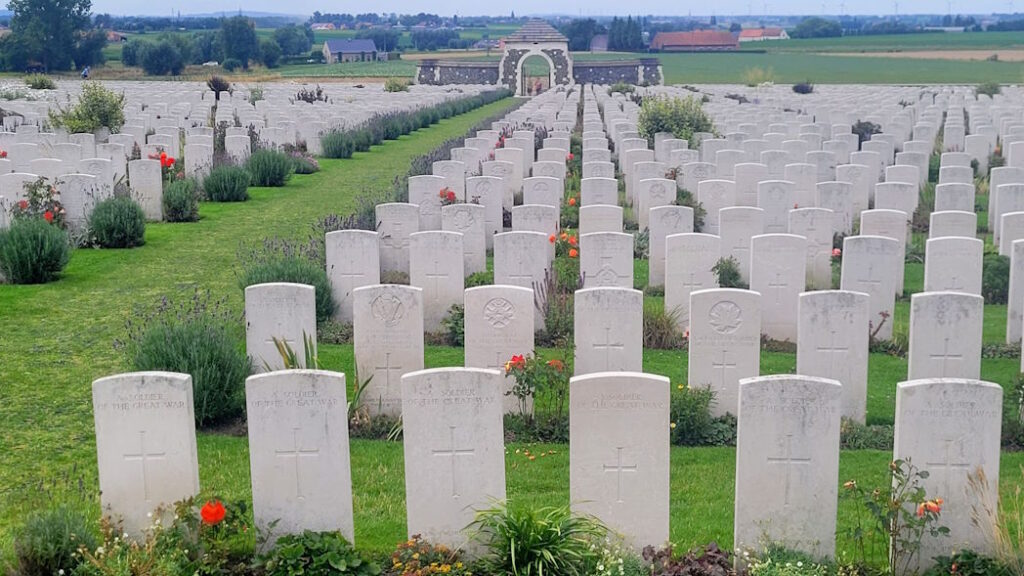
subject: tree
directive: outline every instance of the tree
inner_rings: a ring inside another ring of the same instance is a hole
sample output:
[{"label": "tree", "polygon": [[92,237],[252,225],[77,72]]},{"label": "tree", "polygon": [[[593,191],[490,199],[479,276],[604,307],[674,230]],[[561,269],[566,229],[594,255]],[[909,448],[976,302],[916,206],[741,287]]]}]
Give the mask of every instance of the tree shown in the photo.
[{"label": "tree", "polygon": [[574,19],[562,28],[563,34],[568,38],[570,51],[588,51],[593,37],[604,32],[604,27],[599,25],[594,19],[587,19]]},{"label": "tree", "polygon": [[618,51],[635,51],[643,48],[642,32],[639,20],[633,20],[631,16],[624,20],[614,17],[609,29],[609,40],[608,49]]},{"label": "tree", "polygon": [[90,28],[89,16],[91,8],[91,0],[9,0],[7,8],[13,12],[10,24],[11,34],[18,47],[39,63],[44,70],[66,70],[71,68],[79,36],[84,31]]},{"label": "tree", "polygon": [[373,40],[378,50],[386,52],[392,52],[397,49],[400,38],[400,34],[396,31],[378,28],[359,31],[355,37],[359,39],[369,39]]},{"label": "tree", "polygon": [[93,30],[83,31],[78,35],[76,44],[74,48],[73,59],[75,67],[80,70],[88,66],[93,66],[103,64],[105,58],[103,54],[103,50],[107,43],[106,33],[102,30],[98,29],[91,29]]},{"label": "tree", "polygon": [[282,54],[282,49],[277,42],[271,39],[263,39],[260,44],[260,57],[263,64],[268,68],[275,68],[279,65]]},{"label": "tree", "polygon": [[148,75],[180,75],[184,68],[185,62],[177,46],[166,39],[162,39],[147,45],[142,45],[141,50],[137,57],[140,65]]},{"label": "tree", "polygon": [[815,38],[838,37],[842,35],[842,28],[838,22],[827,20],[817,17],[811,17],[803,20],[789,33],[790,37],[795,39],[806,38]]},{"label": "tree", "polygon": [[249,61],[258,57],[259,53],[259,42],[255,30],[253,22],[244,16],[236,16],[222,20],[221,27],[221,33],[222,49],[225,59],[232,58],[237,59],[242,65],[243,69],[248,69]]},{"label": "tree", "polygon": [[739,22],[734,22],[730,24],[729,32],[733,33],[737,33],[742,31],[742,26]]},{"label": "tree", "polygon": [[223,56],[221,39],[218,32],[200,32],[193,35],[192,40],[192,64],[201,64],[212,61],[217,62],[221,61]]},{"label": "tree", "polygon": [[279,28],[274,31],[273,38],[279,47],[283,55],[288,56],[295,56],[309,52],[312,45],[312,39],[306,33],[307,30],[312,31],[307,28],[292,24]]}]

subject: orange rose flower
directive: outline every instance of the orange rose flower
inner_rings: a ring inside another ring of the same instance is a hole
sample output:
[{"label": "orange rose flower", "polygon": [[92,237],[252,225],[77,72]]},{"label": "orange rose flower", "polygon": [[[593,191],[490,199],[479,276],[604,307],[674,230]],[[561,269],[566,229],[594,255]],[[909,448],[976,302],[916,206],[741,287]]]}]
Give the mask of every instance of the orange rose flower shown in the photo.
[{"label": "orange rose flower", "polygon": [[576,205],[576,201],[575,197],[570,197],[568,201],[568,203],[570,206],[574,206]]},{"label": "orange rose flower", "polygon": [[552,235],[549,236],[549,242],[553,244],[556,242],[556,236],[552,234]]},{"label": "orange rose flower", "polygon": [[568,254],[570,258],[576,258],[578,255],[578,251],[574,248],[569,250]]}]

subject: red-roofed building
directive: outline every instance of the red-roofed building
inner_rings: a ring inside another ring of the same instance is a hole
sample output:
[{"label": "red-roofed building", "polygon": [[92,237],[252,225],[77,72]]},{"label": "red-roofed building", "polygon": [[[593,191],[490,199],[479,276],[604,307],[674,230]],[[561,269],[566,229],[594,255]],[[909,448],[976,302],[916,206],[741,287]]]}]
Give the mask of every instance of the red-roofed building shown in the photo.
[{"label": "red-roofed building", "polygon": [[740,32],[739,39],[739,43],[775,40],[788,40],[789,36],[783,28],[764,28],[760,29],[745,29]]},{"label": "red-roofed building", "polygon": [[738,46],[737,36],[727,31],[707,30],[695,30],[686,32],[660,32],[655,35],[650,47],[652,51],[671,52],[722,51],[736,50]]}]

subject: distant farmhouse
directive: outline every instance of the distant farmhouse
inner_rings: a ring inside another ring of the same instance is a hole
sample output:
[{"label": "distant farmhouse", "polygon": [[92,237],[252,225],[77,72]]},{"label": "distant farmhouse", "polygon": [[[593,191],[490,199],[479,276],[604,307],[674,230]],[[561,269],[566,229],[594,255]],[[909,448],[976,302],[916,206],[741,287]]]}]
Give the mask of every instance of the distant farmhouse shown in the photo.
[{"label": "distant farmhouse", "polygon": [[326,63],[376,61],[385,61],[389,58],[387,53],[378,50],[373,40],[369,39],[329,39],[324,42],[323,53]]},{"label": "distant farmhouse", "polygon": [[739,43],[736,35],[730,32],[713,30],[696,30],[684,32],[660,32],[656,34],[650,45],[651,51],[670,52],[696,52],[719,51],[729,51],[738,49]]},{"label": "distant farmhouse", "polygon": [[759,29],[745,29],[741,31],[738,39],[740,43],[779,40],[788,40],[789,36],[783,28],[761,28]]},{"label": "distant farmhouse", "polygon": [[336,28],[333,23],[327,22],[329,23],[314,23],[310,25],[311,30],[316,31],[335,30]]}]

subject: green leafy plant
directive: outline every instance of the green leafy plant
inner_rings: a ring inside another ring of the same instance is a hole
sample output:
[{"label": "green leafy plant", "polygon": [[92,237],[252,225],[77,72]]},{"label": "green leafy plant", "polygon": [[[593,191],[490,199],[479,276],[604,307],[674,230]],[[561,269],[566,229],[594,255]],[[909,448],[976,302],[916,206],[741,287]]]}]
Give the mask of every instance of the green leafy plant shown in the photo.
[{"label": "green leafy plant", "polygon": [[399,78],[389,78],[385,80],[384,88],[386,92],[405,92],[409,91],[409,83],[407,80]]},{"label": "green leafy plant", "polygon": [[130,198],[124,197],[113,197],[98,202],[89,217],[88,225],[91,238],[99,246],[105,248],[130,248],[140,246],[145,243],[145,215],[140,205]]},{"label": "green leafy plant", "polygon": [[736,427],[735,417],[727,416],[716,418],[710,413],[715,400],[714,391],[704,387],[693,387],[680,384],[672,395],[670,406],[671,429],[670,436],[672,444],[682,446],[712,446],[735,445]]},{"label": "green leafy plant", "polygon": [[213,425],[244,414],[244,382],[251,372],[251,364],[238,333],[236,316],[228,310],[223,300],[213,301],[209,294],[197,292],[188,300],[178,305],[164,297],[154,310],[129,320],[126,325],[126,341],[116,343],[117,347],[123,349],[133,370],[140,371],[158,370],[184,373],[192,375],[196,423],[200,426]]},{"label": "green leafy plant", "polygon": [[[276,336],[272,336],[272,341],[283,363],[282,368],[286,370],[301,369],[308,369],[319,370],[321,366],[317,352],[316,340],[315,335],[309,335],[303,332],[303,345],[304,354],[303,358],[299,358],[298,354],[284,338],[280,339]],[[264,360],[263,366],[265,371],[269,372],[279,369],[272,366],[268,361]]]},{"label": "green leafy plant", "polygon": [[248,187],[252,178],[245,168],[235,166],[223,165],[212,169],[203,180],[203,189],[207,198],[216,202],[240,202],[248,199]]},{"label": "green leafy plant", "polygon": [[679,315],[677,310],[666,310],[662,301],[654,301],[649,303],[645,300],[643,308],[643,344],[645,349],[679,349],[683,343],[683,335],[679,329]]},{"label": "green leafy plant", "polygon": [[224,70],[228,72],[233,72],[243,66],[242,62],[238,59],[229,57],[229,58],[224,59],[221,65]]},{"label": "green leafy plant", "polygon": [[102,128],[106,128],[113,132],[118,132],[125,122],[124,107],[125,98],[124,94],[118,94],[106,88],[98,82],[89,81],[82,84],[81,93],[76,104],[67,108],[58,107],[56,111],[50,110],[49,115],[50,124],[57,128],[64,128],[70,133],[95,132]]},{"label": "green leafy plant", "polygon": [[251,185],[265,187],[281,187],[285,184],[293,170],[293,164],[290,158],[285,154],[276,150],[262,149],[254,152],[249,158],[246,164],[246,168],[251,176]]},{"label": "green leafy plant", "polygon": [[994,253],[987,253],[983,259],[982,294],[985,304],[1005,304],[1008,298],[1009,290],[1010,261],[1008,257]]},{"label": "green leafy plant", "polygon": [[447,346],[463,347],[464,343],[464,307],[459,304],[451,305],[447,315],[441,321],[441,325],[445,338]]},{"label": "green leafy plant", "polygon": [[52,225],[41,218],[15,218],[7,229],[0,230],[0,270],[8,282],[15,284],[40,284],[57,279],[70,259],[71,248],[67,232],[56,226]]},{"label": "green leafy plant", "polygon": [[972,550],[961,550],[949,556],[940,556],[935,558],[935,565],[924,572],[922,576],[1019,576],[1021,572],[1013,572],[1010,567],[1004,565],[996,558],[979,554]]},{"label": "green leafy plant", "polygon": [[[534,398],[540,393],[551,395],[567,395],[568,389],[569,373],[566,369],[565,361],[561,359],[553,359],[545,361],[535,355],[514,355],[506,362],[505,369],[506,375],[513,377],[515,382],[511,390],[505,394],[513,396],[520,402],[520,414],[530,417],[529,401]],[[561,417],[560,411],[554,416]]]},{"label": "green leafy plant", "polygon": [[1001,94],[1001,85],[996,82],[984,82],[976,86],[975,91],[977,95],[986,95],[991,97],[996,95]]},{"label": "green leafy plant", "polygon": [[470,274],[466,279],[465,284],[466,288],[478,287],[480,286],[493,285],[494,283],[493,271],[482,271]]},{"label": "green leafy plant", "polygon": [[613,84],[609,87],[607,91],[608,95],[611,95],[615,93],[627,94],[631,94],[635,92],[635,86],[620,81]]},{"label": "green leafy plant", "polygon": [[67,228],[66,212],[59,200],[59,194],[54,186],[43,176],[34,181],[25,183],[23,187],[25,198],[14,204],[11,209],[11,216],[16,219],[21,218],[40,218],[58,227]]},{"label": "green leafy plant", "polygon": [[[145,531],[140,539],[124,538],[122,528],[108,517],[104,517],[100,522],[101,542],[94,548],[80,547],[81,562],[73,572],[74,576],[131,576],[162,575],[194,573],[193,564],[188,557],[186,550],[166,528],[158,524]],[[164,510],[158,509],[153,516],[164,516]]]},{"label": "green leafy plant", "polygon": [[784,548],[778,545],[772,544],[749,563],[747,572],[749,576],[831,576],[830,566],[820,563],[813,558],[805,554]]},{"label": "green leafy plant", "polygon": [[741,264],[732,256],[720,258],[712,268],[712,272],[717,276],[718,283],[721,288],[740,288],[745,289],[749,287],[742,279],[739,268]]},{"label": "green leafy plant", "polygon": [[866,489],[853,480],[844,483],[843,496],[859,503],[852,527],[845,534],[852,540],[855,557],[858,565],[869,565],[869,559],[885,551],[889,570],[894,574],[907,574],[914,565],[919,556],[923,539],[948,536],[949,528],[938,524],[943,502],[942,498],[929,499],[921,482],[929,477],[929,472],[919,469],[908,460],[895,460],[889,464],[889,482],[873,489]]},{"label": "green leafy plant", "polygon": [[161,540],[181,551],[190,565],[185,573],[211,576],[248,573],[255,548],[254,530],[250,523],[247,503],[243,501],[230,502],[217,499],[206,500],[201,506],[192,497],[174,504],[174,520],[161,534]]},{"label": "green leafy plant", "polygon": [[96,545],[96,536],[89,520],[82,513],[65,505],[59,505],[53,508],[37,511],[29,516],[22,527],[15,532],[13,545],[14,553],[13,573],[17,576],[52,576],[58,574],[70,574],[79,563],[77,552],[80,547],[94,549]]},{"label": "green leafy plant", "polygon": [[640,112],[638,122],[638,127],[642,136],[652,141],[655,134],[663,132],[671,133],[677,138],[693,141],[693,134],[697,132],[712,132],[714,128],[713,122],[708,114],[703,110],[701,101],[695,97],[689,96],[685,98],[653,97],[644,99]]},{"label": "green leafy plant", "polygon": [[36,90],[51,90],[56,89],[56,83],[47,75],[39,73],[27,75],[24,80],[26,85],[31,89]]},{"label": "green leafy plant", "polygon": [[513,507],[500,503],[478,512],[471,527],[476,531],[473,536],[487,551],[481,562],[483,573],[513,576],[542,576],[546,574],[564,576],[586,576],[587,568],[595,564],[600,554],[592,542],[607,537],[607,528],[593,517],[574,515],[568,506],[535,508],[520,505]]},{"label": "green leafy plant", "polygon": [[198,186],[194,179],[173,180],[164,186],[162,200],[164,219],[169,222],[194,222],[199,220],[199,201]]},{"label": "green leafy plant", "polygon": [[287,535],[279,539],[272,550],[258,560],[258,564],[268,576],[378,576],[382,571],[378,565],[363,558],[339,532],[320,532],[306,531],[297,535]]}]

